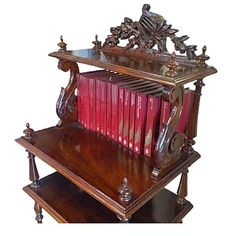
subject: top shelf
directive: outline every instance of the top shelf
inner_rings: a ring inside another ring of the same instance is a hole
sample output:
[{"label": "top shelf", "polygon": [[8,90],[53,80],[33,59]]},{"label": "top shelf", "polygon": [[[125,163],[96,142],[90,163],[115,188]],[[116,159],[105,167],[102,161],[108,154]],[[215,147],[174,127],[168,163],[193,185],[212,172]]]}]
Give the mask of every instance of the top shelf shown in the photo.
[{"label": "top shelf", "polygon": [[176,76],[172,77],[165,75],[168,70],[165,61],[155,60],[148,60],[140,59],[136,60],[132,57],[121,55],[120,56],[107,54],[107,53],[102,51],[96,52],[92,49],[84,49],[80,50],[77,50],[61,52],[53,52],[48,55],[59,59],[71,61],[90,65],[114,71],[136,77],[161,83],[164,85],[179,86],[195,80],[200,79],[209,75],[216,73],[218,71],[213,67],[209,66],[205,68],[195,67],[188,65],[181,65]]}]

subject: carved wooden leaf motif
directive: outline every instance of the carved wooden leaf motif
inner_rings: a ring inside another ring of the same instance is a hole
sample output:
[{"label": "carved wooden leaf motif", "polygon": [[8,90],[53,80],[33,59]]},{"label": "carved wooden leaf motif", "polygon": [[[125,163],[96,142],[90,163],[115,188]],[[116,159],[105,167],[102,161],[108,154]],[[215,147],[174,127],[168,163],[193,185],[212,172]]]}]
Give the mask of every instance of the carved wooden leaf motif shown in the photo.
[{"label": "carved wooden leaf motif", "polygon": [[[124,48],[128,50],[137,46],[137,50],[139,50],[151,53],[163,53],[168,52],[166,42],[169,37],[175,46],[175,50],[180,52],[181,54],[186,53],[187,58],[192,61],[196,56],[195,51],[197,50],[196,45],[186,45],[185,42],[189,37],[186,35],[179,37],[175,35],[178,31],[177,29],[173,29],[171,25],[167,24],[165,19],[161,15],[151,12],[150,11],[150,4],[144,4],[142,10],[142,14],[139,21],[134,22],[133,20],[127,17],[124,18],[124,22],[122,22],[120,26],[110,28],[111,35],[108,35],[104,43],[103,47],[117,47],[121,40],[128,39],[128,43]],[[157,49],[153,48],[157,45]]]}]

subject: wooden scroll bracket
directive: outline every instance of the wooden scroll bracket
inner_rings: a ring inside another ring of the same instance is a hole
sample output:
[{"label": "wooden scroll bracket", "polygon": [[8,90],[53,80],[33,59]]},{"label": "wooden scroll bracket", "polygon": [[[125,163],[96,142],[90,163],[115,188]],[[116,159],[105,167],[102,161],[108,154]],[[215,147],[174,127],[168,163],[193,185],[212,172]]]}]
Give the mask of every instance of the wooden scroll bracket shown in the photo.
[{"label": "wooden scroll bracket", "polygon": [[76,85],[76,74],[79,73],[79,69],[77,63],[69,61],[63,60],[59,60],[58,64],[58,68],[63,71],[65,72],[70,71],[70,77],[68,85],[64,89],[62,86],[61,91],[59,97],[56,104],[56,112],[58,116],[60,119],[59,123],[56,125],[60,126],[64,125],[67,123],[72,122],[77,120],[78,109],[77,106],[77,96],[75,95]]},{"label": "wooden scroll bracket", "polygon": [[182,111],[183,103],[184,89],[182,85],[178,87],[165,87],[163,91],[163,99],[168,102],[172,103],[172,108],[170,116],[167,124],[163,127],[162,131],[159,136],[154,152],[154,167],[151,175],[155,178],[160,174],[160,170],[168,166],[173,163],[178,159],[181,148],[183,144],[184,139],[184,135],[176,132],[176,127],[180,117]]}]

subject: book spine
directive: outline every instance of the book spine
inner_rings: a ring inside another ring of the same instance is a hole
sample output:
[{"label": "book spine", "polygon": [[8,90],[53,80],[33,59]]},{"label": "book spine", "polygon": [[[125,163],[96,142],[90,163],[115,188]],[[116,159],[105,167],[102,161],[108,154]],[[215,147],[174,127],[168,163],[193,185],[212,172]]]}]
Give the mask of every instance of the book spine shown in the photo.
[{"label": "book spine", "polygon": [[123,118],[124,116],[123,125],[123,134],[122,132],[123,145],[128,148],[129,146],[129,124],[130,108],[130,90],[126,88],[125,87],[124,94],[124,114]]},{"label": "book spine", "polygon": [[90,116],[89,123],[89,129],[92,129],[90,130],[95,131],[95,108],[96,110],[95,103],[95,80],[90,78],[89,81],[89,118]]},{"label": "book spine", "polygon": [[131,91],[130,96],[130,109],[129,126],[129,149],[134,150],[134,136],[135,122],[136,106],[136,93],[135,91]]},{"label": "book spine", "polygon": [[123,132],[123,128],[124,112],[124,88],[122,87],[119,88],[119,92],[118,109],[118,139],[119,143],[123,143],[123,138],[122,136]]},{"label": "book spine", "polygon": [[107,106],[106,113],[107,111],[106,115],[107,113],[106,122],[106,135],[111,138],[112,138],[111,126],[112,110],[112,85],[109,81],[107,84],[107,97],[106,104]]},{"label": "book spine", "polygon": [[167,123],[170,115],[171,109],[171,104],[169,102],[165,101],[162,98],[161,107],[160,123],[159,129],[159,133],[161,133],[164,127]]},{"label": "book spine", "polygon": [[89,79],[85,77],[84,78],[84,124],[85,128],[89,129]]},{"label": "book spine", "polygon": [[82,123],[81,122],[81,87],[80,74],[76,74],[77,88],[77,97],[78,113],[78,122]]},{"label": "book spine", "polygon": [[145,127],[146,117],[147,101],[147,97],[146,95],[137,93],[136,106],[136,112],[135,125],[134,144],[134,152],[138,154],[144,153],[143,152],[144,143]]},{"label": "book spine", "polygon": [[96,124],[95,122],[96,126],[96,131],[99,132],[100,132],[101,126],[101,81],[97,79],[96,78],[95,83],[96,92],[95,95],[96,99],[95,108],[95,114],[96,120],[95,118]]},{"label": "book spine", "polygon": [[176,130],[177,132],[184,133],[185,131],[186,126],[188,119],[188,117],[191,105],[193,98],[194,92],[192,91],[187,91],[184,96],[183,107],[179,122],[178,123]]},{"label": "book spine", "polygon": [[103,81],[100,82],[101,88],[101,119],[100,117],[101,121],[101,126],[100,133],[104,135],[106,135],[106,92],[107,82]]},{"label": "book spine", "polygon": [[156,97],[157,96],[150,96],[148,97],[147,112],[147,116],[145,133],[144,148],[144,154],[150,157],[152,156],[154,145],[157,140],[158,135],[157,128],[158,126],[159,128],[159,121],[158,117],[160,117],[161,100],[160,96]]},{"label": "book spine", "polygon": [[85,113],[84,104],[85,100],[84,102],[85,98],[84,100],[84,89],[85,85],[84,87],[85,76],[84,78],[81,74],[80,79],[80,102],[81,102],[80,106],[81,104],[80,109],[80,115],[81,123],[84,127],[84,123],[85,117],[84,119]]},{"label": "book spine", "polygon": [[111,126],[111,138],[116,141],[118,140],[118,107],[119,109],[118,104],[119,90],[118,85],[114,84],[112,84],[112,109]]}]

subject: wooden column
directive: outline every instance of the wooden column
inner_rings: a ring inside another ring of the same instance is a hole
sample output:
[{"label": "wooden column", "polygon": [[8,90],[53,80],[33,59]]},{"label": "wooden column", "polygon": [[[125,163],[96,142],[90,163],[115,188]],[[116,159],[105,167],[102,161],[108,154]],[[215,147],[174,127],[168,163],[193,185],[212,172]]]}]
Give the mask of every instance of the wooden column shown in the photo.
[{"label": "wooden column", "polygon": [[182,204],[184,204],[186,201],[186,199],[185,199],[188,193],[187,186],[187,179],[188,169],[187,169],[183,172],[182,173],[179,185],[177,192],[178,197],[177,198],[177,203]]},{"label": "wooden column", "polygon": [[183,150],[190,155],[193,154],[194,150],[192,147],[195,143],[194,139],[197,135],[197,130],[198,116],[200,101],[201,92],[202,88],[205,84],[203,83],[203,79],[198,79],[194,84],[196,87],[193,100],[191,111],[189,117],[189,121],[188,121],[185,134],[186,134]]},{"label": "wooden column", "polygon": [[26,152],[28,152],[29,166],[29,178],[31,182],[32,180],[31,187],[34,188],[38,188],[39,186],[39,176],[37,168],[35,161],[35,155],[28,151]]},{"label": "wooden column", "polygon": [[38,223],[42,223],[43,216],[42,213],[42,208],[36,201],[34,207],[34,208],[36,215],[35,219],[37,222]]}]

